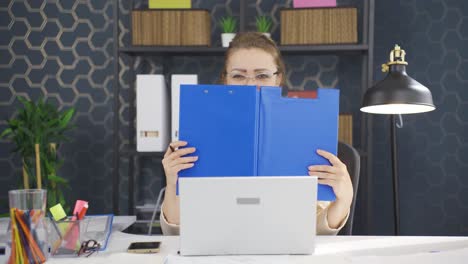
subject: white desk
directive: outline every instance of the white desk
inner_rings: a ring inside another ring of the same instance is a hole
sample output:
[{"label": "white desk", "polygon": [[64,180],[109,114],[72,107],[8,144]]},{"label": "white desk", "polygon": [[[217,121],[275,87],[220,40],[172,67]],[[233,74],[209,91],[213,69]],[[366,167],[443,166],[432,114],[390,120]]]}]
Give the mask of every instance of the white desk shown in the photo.
[{"label": "white desk", "polygon": [[[167,264],[178,263],[192,263],[196,264],[201,263],[209,264],[214,263],[267,263],[271,264],[282,263],[325,263],[329,264],[340,263],[377,263],[381,264],[392,263],[404,264],[409,263],[468,263],[468,237],[365,237],[361,236],[347,237],[343,236],[335,237],[318,237],[315,255],[306,256],[243,256],[183,257],[177,256],[179,245],[178,237],[148,236],[131,235],[118,232],[112,234],[108,250],[88,258],[60,259],[52,259],[47,263],[110,263],[114,264],[125,263],[149,263],[153,264],[162,263],[165,257],[169,255]],[[152,241],[162,241],[161,253],[157,254],[140,255],[124,253],[130,242],[139,241]]]},{"label": "white desk", "polygon": [[[46,263],[109,263],[113,264],[128,263],[149,263],[153,264],[162,263],[167,256],[167,264],[178,263],[203,263],[207,264],[214,263],[268,263],[272,264],[281,263],[324,263],[328,264],[343,263],[366,263],[379,264],[396,263],[400,264],[413,263],[441,263],[445,264],[458,263],[468,263],[468,237],[411,237],[343,236],[330,237],[322,236],[317,238],[316,251],[315,255],[301,256],[242,256],[184,257],[177,256],[179,245],[178,237],[150,236],[131,235],[115,231],[111,236],[108,248],[105,252],[100,252],[88,258],[52,258]],[[130,243],[137,241],[162,241],[161,253],[142,255],[125,253],[126,249]],[[0,263],[4,262],[1,256]]]}]

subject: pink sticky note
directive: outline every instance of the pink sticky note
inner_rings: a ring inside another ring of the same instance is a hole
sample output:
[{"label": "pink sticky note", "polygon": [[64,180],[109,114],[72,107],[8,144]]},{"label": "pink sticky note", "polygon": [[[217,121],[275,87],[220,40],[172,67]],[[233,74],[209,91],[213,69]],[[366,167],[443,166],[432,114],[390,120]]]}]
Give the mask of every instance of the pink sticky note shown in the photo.
[{"label": "pink sticky note", "polygon": [[293,0],[293,7],[295,8],[299,8],[318,7],[336,7],[337,5],[336,0]]}]

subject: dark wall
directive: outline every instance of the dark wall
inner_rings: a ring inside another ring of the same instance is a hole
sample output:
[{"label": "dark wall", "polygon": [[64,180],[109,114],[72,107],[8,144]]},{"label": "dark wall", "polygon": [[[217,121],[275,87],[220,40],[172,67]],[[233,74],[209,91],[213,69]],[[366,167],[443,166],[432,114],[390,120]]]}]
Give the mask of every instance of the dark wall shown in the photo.
[{"label": "dark wall", "polygon": [[[375,79],[381,79],[385,76],[379,70],[378,66],[388,60],[388,55],[394,44],[398,43],[407,51],[408,73],[431,90],[437,109],[431,113],[404,116],[404,127],[397,130],[398,134],[401,213],[401,233],[409,235],[468,235],[468,229],[468,118],[468,1],[437,0],[427,1],[402,1],[376,1],[375,62]],[[374,205],[372,209],[373,220],[371,224],[371,232],[379,234],[392,234],[392,202],[390,165],[389,122],[387,117],[374,118],[374,144],[373,195]]]},{"label": "dark wall", "polygon": [[[61,108],[76,107],[78,113],[74,120],[78,127],[70,136],[75,140],[60,147],[60,153],[66,162],[59,174],[70,180],[72,188],[67,194],[70,200],[79,198],[92,200],[92,212],[112,211],[112,188],[113,68],[115,61],[113,55],[113,1],[16,1],[0,1],[0,130],[5,129],[5,120],[12,117],[19,104],[15,95],[23,95],[33,99],[44,96]],[[463,176],[468,166],[468,121],[466,117],[468,93],[466,89],[468,81],[467,63],[468,57],[468,5],[460,1],[376,1],[375,38],[375,79],[383,78],[379,65],[387,61],[390,49],[398,42],[407,52],[409,74],[432,90],[437,108],[433,113],[404,117],[404,127],[398,130],[400,159],[402,232],[406,234],[467,234],[468,212],[463,202],[468,196],[463,194],[468,182]],[[341,91],[341,112],[352,113],[354,118],[354,140],[359,148],[360,92],[360,57],[355,55],[333,56],[313,56],[289,55],[284,58],[287,65],[288,89],[314,89],[318,87],[339,87]],[[388,121],[386,117],[375,117],[374,122],[374,151],[370,215],[372,221],[368,223],[365,203],[358,205],[355,229],[358,233],[387,234],[392,233],[391,182],[388,137]],[[172,58],[146,57],[136,59],[136,71],[142,73],[160,73],[166,69],[170,73],[197,73],[201,83],[215,83],[224,60],[222,56],[191,57],[181,56]],[[137,204],[153,203],[164,182],[161,165],[157,158],[142,158],[140,162],[141,170],[137,178]],[[2,140],[0,146],[0,213],[7,209],[7,190],[15,188],[21,176],[19,157],[10,155],[13,144]],[[220,38],[216,20],[227,13],[238,15],[239,1],[211,0],[193,0],[193,7],[210,9],[212,16],[212,46],[220,46]],[[119,59],[122,93],[119,114],[122,125],[120,132],[122,150],[129,147],[129,115],[128,56]],[[278,40],[279,8],[291,6],[291,0],[281,1],[248,1],[248,13],[250,17],[256,14],[271,14],[274,18],[273,38]],[[120,1],[119,45],[124,46],[129,44],[128,23],[128,1]],[[122,212],[126,213],[128,159],[121,158],[121,183],[119,192]],[[361,1],[348,0],[339,4],[357,4],[361,8]],[[250,18],[247,24],[249,30],[254,30],[254,19]],[[145,6],[136,0],[136,8]],[[163,69],[163,61],[171,67]]]},{"label": "dark wall", "polygon": [[[15,96],[21,95],[33,99],[43,96],[62,109],[74,106],[77,111],[74,121],[78,128],[69,135],[74,141],[59,147],[59,153],[66,160],[59,174],[69,180],[71,188],[65,192],[70,201],[80,198],[92,201],[90,211],[111,212],[111,189],[112,133],[113,60],[112,1],[0,1],[0,131],[6,127],[6,119],[12,118],[20,104]],[[17,188],[21,177],[20,157],[9,154],[13,147],[11,143],[0,140],[0,212],[5,212],[8,205],[7,190]]]}]

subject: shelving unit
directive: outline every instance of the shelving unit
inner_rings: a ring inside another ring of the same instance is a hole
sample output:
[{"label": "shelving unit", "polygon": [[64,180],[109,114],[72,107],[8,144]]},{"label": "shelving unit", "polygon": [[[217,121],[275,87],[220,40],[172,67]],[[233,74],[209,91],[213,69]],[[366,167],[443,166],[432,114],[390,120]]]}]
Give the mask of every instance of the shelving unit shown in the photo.
[{"label": "shelving unit", "polygon": [[[228,49],[221,47],[211,47],[189,46],[173,46],[163,47],[165,46],[157,47],[133,46],[124,48],[120,48],[120,52],[133,56],[139,56],[148,54],[155,55],[199,55],[201,56],[214,54],[215,55],[222,55]],[[316,53],[324,55],[325,54],[348,53],[363,53],[368,51],[369,46],[366,44],[347,44],[345,45],[321,45],[299,46],[301,45],[293,46],[279,46],[280,51],[284,54],[291,54],[295,53],[302,54],[306,52],[312,54]]]},{"label": "shelving unit", "polygon": [[[135,129],[134,125],[135,111],[135,79],[134,64],[136,56],[163,56],[163,59],[172,56],[182,55],[193,56],[223,55],[227,48],[220,47],[178,46],[157,46],[153,47],[137,46],[119,47],[118,41],[114,41],[114,54],[115,58],[114,73],[115,80],[114,95],[114,132],[113,183],[113,212],[118,215],[120,211],[119,200],[119,174],[120,158],[125,157],[130,158],[129,163],[128,188],[129,195],[128,206],[128,213],[133,215],[135,206],[134,199],[134,186],[135,176],[139,174],[139,157],[151,157],[162,158],[165,153],[141,153],[136,151],[135,142]],[[281,53],[286,56],[295,54],[308,55],[338,55],[359,54],[361,58],[361,98],[368,87],[372,86],[374,38],[374,0],[364,0],[361,23],[361,42],[357,44],[329,45],[314,45],[280,46]],[[120,105],[119,60],[121,54],[129,57],[129,65],[128,82],[130,86],[130,129],[129,133],[130,139],[130,150],[121,151],[119,134],[120,128],[120,121],[119,117]],[[361,113],[361,122],[360,129],[361,145],[359,149],[361,156],[361,180],[359,189],[361,190],[360,200],[366,202],[367,212],[367,220],[370,221],[370,202],[367,198],[371,188],[370,166],[372,155],[372,150],[371,146],[372,138],[370,131],[372,121],[370,116]],[[240,0],[239,21],[239,30],[244,32],[246,21],[247,0]],[[114,21],[119,21],[118,6],[118,0],[115,0],[114,11]],[[119,32],[118,23],[114,22],[114,39],[119,39]],[[130,1],[130,6],[133,7],[133,1]],[[131,20],[129,24],[131,30]]]}]

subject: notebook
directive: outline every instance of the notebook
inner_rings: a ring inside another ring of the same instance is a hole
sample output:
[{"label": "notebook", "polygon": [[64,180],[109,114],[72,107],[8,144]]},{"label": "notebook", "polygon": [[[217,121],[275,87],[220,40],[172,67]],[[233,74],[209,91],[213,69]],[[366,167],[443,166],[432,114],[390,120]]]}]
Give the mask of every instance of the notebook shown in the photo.
[{"label": "notebook", "polygon": [[[181,85],[180,104],[180,139],[197,148],[195,153],[199,158],[194,167],[179,172],[179,177],[242,176],[280,176],[284,175],[299,176],[308,175],[308,165],[329,165],[329,161],[315,153],[318,148],[337,154],[338,135],[339,89],[318,89],[316,99],[293,98],[282,97],[280,87],[233,86],[227,85]],[[318,200],[331,201],[335,199],[332,187],[324,185],[318,185]]]}]

